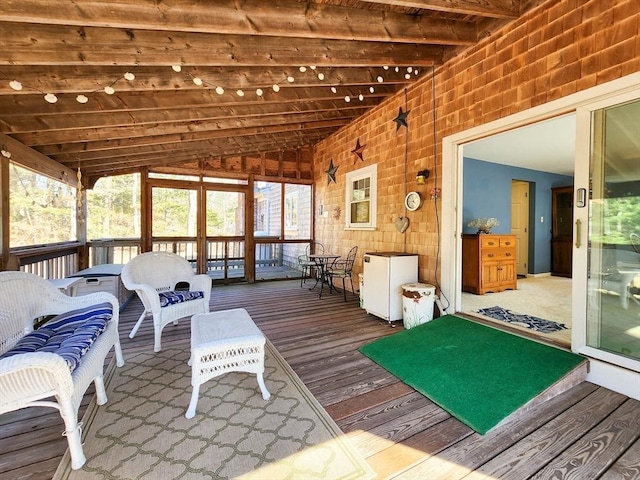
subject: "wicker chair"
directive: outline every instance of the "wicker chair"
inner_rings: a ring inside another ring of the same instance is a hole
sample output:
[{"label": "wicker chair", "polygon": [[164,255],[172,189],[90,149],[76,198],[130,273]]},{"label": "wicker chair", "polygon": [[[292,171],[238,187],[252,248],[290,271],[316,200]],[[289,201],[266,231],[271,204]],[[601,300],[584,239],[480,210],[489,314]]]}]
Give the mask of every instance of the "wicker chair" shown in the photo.
[{"label": "wicker chair", "polygon": [[0,277],[0,355],[6,354],[26,335],[34,330],[34,321],[43,316],[58,315],[108,302],[111,304],[111,318],[106,323],[106,329],[97,336],[86,352],[80,358],[78,366],[71,371],[69,364],[60,354],[47,351],[35,351],[31,353],[18,353],[0,358],[0,414],[31,406],[52,407],[58,409],[63,420],[71,458],[72,469],[80,469],[86,460],[81,444],[81,430],[78,420],[78,410],[84,394],[91,383],[95,384],[97,404],[102,406],[107,400],[103,379],[103,367],[108,352],[114,347],[118,366],[124,365],[118,332],[119,308],[118,300],[108,292],[98,292],[83,296],[71,297],[64,295],[50,282],[33,274],[22,272],[1,272]]},{"label": "wicker chair", "polygon": [[352,294],[356,295],[353,283],[352,272],[355,261],[357,255],[358,247],[354,246],[350,250],[344,260],[338,260],[331,265],[327,267],[325,274],[328,278],[330,285],[333,285],[334,278],[341,278],[342,280],[343,293],[345,302],[347,301],[346,292],[345,279],[349,278],[351,285]]},{"label": "wicker chair", "polygon": [[[167,252],[148,252],[136,256],[123,266],[121,277],[124,285],[129,290],[136,291],[144,306],[144,310],[129,335],[130,339],[135,336],[142,322],[148,315],[152,316],[154,328],[154,352],[161,351],[161,336],[163,328],[171,322],[177,325],[178,319],[200,313],[206,313],[210,311],[211,278],[204,274],[196,275],[187,260],[179,255]],[[184,292],[175,290],[181,284],[188,284],[188,291]],[[169,302],[168,296],[173,297]]]}]

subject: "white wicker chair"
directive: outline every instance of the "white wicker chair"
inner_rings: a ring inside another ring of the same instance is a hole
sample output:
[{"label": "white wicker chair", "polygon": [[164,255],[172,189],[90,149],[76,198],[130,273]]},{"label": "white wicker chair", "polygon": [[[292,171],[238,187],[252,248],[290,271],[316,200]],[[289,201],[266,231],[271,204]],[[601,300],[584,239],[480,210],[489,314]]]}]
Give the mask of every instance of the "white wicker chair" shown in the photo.
[{"label": "white wicker chair", "polygon": [[[209,304],[211,292],[211,278],[204,274],[196,275],[188,261],[179,255],[167,252],[147,252],[133,258],[123,267],[121,276],[124,286],[131,291],[135,290],[142,302],[145,309],[129,335],[130,339],[135,336],[143,320],[149,315],[153,317],[154,333],[154,352],[161,351],[161,336],[163,328],[169,323],[178,324],[178,319],[196,314],[209,312]],[[164,292],[174,291],[177,285],[184,282],[188,283],[190,291],[203,291],[204,297],[161,307],[159,293]]]},{"label": "white wicker chair", "polygon": [[83,396],[92,381],[95,385],[97,402],[100,406],[107,402],[103,379],[104,362],[109,351],[114,347],[118,366],[124,365],[118,332],[119,308],[118,300],[109,293],[99,292],[77,297],[70,297],[63,294],[50,282],[33,274],[22,272],[0,272],[0,355],[9,350],[25,335],[33,329],[33,320],[46,315],[59,314],[105,302],[112,303],[112,317],[105,330],[95,341],[81,359],[80,364],[72,373],[64,359],[55,353],[44,352],[22,353],[0,359],[0,414],[32,406],[44,406],[58,409],[65,424],[65,431],[71,456],[72,468],[79,469],[85,462],[81,439],[81,430],[78,420],[78,410]]}]

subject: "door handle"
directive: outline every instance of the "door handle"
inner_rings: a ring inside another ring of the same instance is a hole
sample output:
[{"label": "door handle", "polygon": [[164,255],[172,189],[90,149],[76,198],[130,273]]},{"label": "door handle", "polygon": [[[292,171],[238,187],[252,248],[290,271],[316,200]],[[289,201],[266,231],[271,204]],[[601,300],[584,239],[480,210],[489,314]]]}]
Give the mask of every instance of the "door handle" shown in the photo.
[{"label": "door handle", "polygon": [[580,248],[581,244],[581,221],[582,220],[578,219],[575,221],[576,229],[576,237],[575,244],[576,248]]}]

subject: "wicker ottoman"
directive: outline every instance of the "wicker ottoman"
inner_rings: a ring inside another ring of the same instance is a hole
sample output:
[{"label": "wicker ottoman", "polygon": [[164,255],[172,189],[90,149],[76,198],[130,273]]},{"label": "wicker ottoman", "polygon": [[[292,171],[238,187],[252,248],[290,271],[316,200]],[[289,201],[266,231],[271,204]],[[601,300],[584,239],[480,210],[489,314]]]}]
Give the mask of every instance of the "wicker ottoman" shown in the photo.
[{"label": "wicker ottoman", "polygon": [[192,418],[195,414],[199,393],[200,385],[213,378],[228,372],[242,372],[255,373],[264,401],[271,397],[263,381],[265,337],[255,324],[245,309],[233,309],[222,311],[198,314],[191,317],[191,354],[189,362],[192,368],[192,378],[191,382],[193,389],[190,403],[185,418]]}]

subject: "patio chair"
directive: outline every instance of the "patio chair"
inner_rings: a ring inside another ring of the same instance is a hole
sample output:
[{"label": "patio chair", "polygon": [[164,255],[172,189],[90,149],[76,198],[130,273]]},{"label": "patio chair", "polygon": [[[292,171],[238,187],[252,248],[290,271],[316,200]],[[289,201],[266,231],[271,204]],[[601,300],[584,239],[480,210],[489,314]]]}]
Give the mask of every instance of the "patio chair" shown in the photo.
[{"label": "patio chair", "polygon": [[313,242],[313,249],[311,249],[311,243],[307,245],[306,250],[304,255],[299,255],[298,258],[299,265],[302,271],[301,277],[301,281],[300,286],[302,287],[303,283],[306,283],[306,278],[312,278],[312,272],[317,266],[316,262],[310,259],[309,256],[311,253],[322,254],[324,253],[324,247],[321,243],[317,242]]},{"label": "patio chair", "polygon": [[[96,402],[100,406],[108,402],[103,379],[104,362],[110,350],[114,347],[117,366],[123,366],[124,362],[118,334],[119,302],[111,293],[98,292],[76,297],[65,296],[53,283],[30,273],[13,271],[0,273],[0,414],[28,407],[51,407],[57,409],[62,417],[73,469],[80,469],[86,460],[83,450],[78,412],[84,395],[91,383],[95,384]],[[43,318],[47,319],[35,330],[36,322]]]},{"label": "patio chair", "polygon": [[356,295],[353,283],[352,272],[357,253],[358,247],[354,246],[350,250],[344,260],[338,260],[330,266],[328,266],[325,273],[328,278],[330,285],[333,285],[334,278],[341,278],[342,280],[343,293],[345,302],[347,301],[346,292],[345,279],[349,278],[351,285],[351,290],[354,295]]},{"label": "patio chair", "polygon": [[[147,252],[133,258],[123,266],[121,277],[123,283],[126,288],[137,293],[144,306],[144,310],[128,337],[134,338],[143,320],[148,316],[152,316],[154,328],[154,352],[161,351],[161,336],[163,328],[168,324],[172,322],[177,325],[178,319],[200,313],[206,313],[210,311],[211,279],[207,274],[195,274],[188,260],[178,255],[168,252]],[[188,290],[181,290],[182,285],[188,285]]]}]

